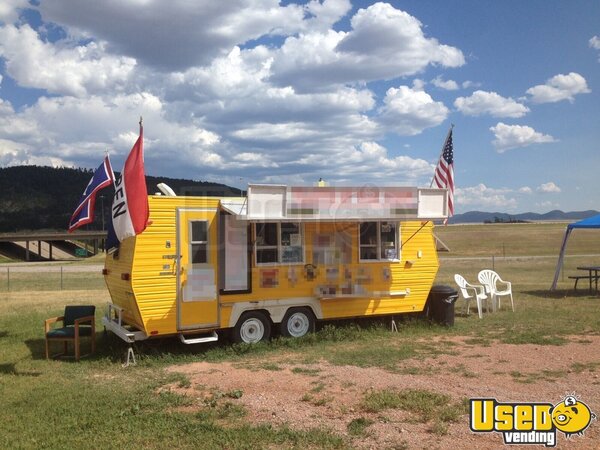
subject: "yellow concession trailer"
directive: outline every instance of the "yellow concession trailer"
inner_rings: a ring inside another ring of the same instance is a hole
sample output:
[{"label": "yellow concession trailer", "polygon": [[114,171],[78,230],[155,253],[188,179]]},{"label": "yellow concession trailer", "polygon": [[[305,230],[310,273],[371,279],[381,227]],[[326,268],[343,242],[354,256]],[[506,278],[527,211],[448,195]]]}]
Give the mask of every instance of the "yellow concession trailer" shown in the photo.
[{"label": "yellow concession trailer", "polygon": [[103,322],[105,327],[128,342],[159,336],[178,335],[184,344],[218,340],[218,331],[232,328],[234,341],[251,343],[267,339],[278,330],[282,335],[299,337],[313,330],[317,320],[419,312],[423,310],[439,266],[431,220],[447,218],[447,190],[404,187],[295,187],[279,185],[249,185],[246,198],[226,198],[159,195],[149,197],[150,224],[142,234],[124,240],[117,250],[107,255],[103,274],[112,299]]}]

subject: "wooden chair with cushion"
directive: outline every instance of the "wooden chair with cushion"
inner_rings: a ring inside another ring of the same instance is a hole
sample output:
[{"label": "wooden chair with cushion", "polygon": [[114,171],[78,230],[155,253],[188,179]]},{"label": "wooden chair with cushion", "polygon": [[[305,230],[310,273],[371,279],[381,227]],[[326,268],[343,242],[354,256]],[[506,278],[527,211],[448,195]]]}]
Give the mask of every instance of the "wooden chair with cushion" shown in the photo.
[{"label": "wooden chair with cushion", "polygon": [[[79,360],[81,356],[80,351],[80,339],[83,335],[91,337],[91,355],[95,350],[95,306],[89,305],[77,305],[75,306],[66,306],[63,316],[50,318],[45,321],[46,353],[46,358],[50,359],[49,348],[50,342],[56,341],[64,343],[64,352],[54,356],[62,356],[67,354],[68,346],[68,342],[72,341],[74,345],[75,360]],[[62,328],[52,328],[51,325],[62,321]]]}]

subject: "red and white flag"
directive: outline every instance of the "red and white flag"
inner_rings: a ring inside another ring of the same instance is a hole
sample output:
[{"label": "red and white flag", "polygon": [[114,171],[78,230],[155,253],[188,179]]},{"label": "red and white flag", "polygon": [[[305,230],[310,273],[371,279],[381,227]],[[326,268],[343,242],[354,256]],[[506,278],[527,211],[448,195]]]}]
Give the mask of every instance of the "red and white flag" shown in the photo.
[{"label": "red and white flag", "polygon": [[442,152],[435,170],[434,176],[432,181],[432,185],[434,184],[439,188],[447,188],[448,192],[448,218],[452,216],[454,212],[454,203],[453,198],[454,194],[453,149],[452,128],[451,128],[446,139]]},{"label": "red and white flag", "polygon": [[148,224],[149,214],[148,198],[144,170],[143,145],[143,128],[140,120],[140,134],[127,159],[120,177],[115,182],[115,192],[111,211],[114,236],[111,236],[111,229],[107,238],[107,249],[117,245],[114,238],[120,242],[129,237],[142,233]]},{"label": "red and white flag", "polygon": [[68,232],[72,232],[83,225],[94,222],[95,199],[98,192],[114,182],[114,176],[108,155],[108,153],[104,159],[103,163],[97,168],[85,189],[71,218],[69,224]]}]

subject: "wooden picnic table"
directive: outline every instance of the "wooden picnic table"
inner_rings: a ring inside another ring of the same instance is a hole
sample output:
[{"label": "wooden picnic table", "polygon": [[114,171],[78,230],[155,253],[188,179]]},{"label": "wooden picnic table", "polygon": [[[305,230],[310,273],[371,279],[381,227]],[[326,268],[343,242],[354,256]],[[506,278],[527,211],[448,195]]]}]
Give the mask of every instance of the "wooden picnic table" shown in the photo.
[{"label": "wooden picnic table", "polygon": [[569,277],[570,278],[575,279],[575,284],[574,288],[576,291],[577,283],[580,279],[589,279],[589,292],[592,293],[593,291],[592,286],[592,282],[595,282],[595,290],[598,294],[598,279],[600,276],[599,274],[600,270],[600,266],[578,266],[577,270],[583,271],[587,271],[589,273],[586,275],[581,275]]}]

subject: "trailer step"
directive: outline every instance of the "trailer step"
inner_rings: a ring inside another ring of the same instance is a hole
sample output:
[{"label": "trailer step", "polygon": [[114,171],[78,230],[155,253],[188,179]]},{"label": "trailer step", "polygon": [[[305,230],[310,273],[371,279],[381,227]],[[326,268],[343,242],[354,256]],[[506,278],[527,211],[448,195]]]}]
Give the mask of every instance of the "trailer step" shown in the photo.
[{"label": "trailer step", "polygon": [[214,342],[218,340],[218,336],[216,332],[214,330],[211,335],[194,338],[188,339],[182,334],[179,334],[180,339],[182,343],[187,344],[194,344],[203,343]]}]

